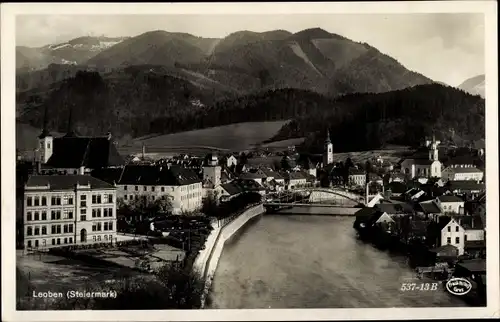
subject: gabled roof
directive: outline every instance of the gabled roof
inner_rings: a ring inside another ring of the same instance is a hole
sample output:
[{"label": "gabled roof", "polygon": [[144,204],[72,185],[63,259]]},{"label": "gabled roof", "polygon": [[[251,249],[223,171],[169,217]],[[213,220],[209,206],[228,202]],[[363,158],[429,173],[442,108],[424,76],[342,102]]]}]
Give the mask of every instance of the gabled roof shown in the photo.
[{"label": "gabled roof", "polygon": [[467,180],[463,180],[465,181],[450,181],[449,184],[448,190],[453,191],[458,190],[467,192],[468,191],[480,191],[485,190],[485,184],[483,183],[478,183],[475,181]]},{"label": "gabled roof", "polygon": [[291,172],[287,174],[289,180],[296,180],[307,179],[307,178],[303,172],[299,171],[295,172]]},{"label": "gabled roof", "polygon": [[239,178],[242,179],[260,179],[265,178],[264,176],[258,173],[246,172],[241,174],[240,174]]},{"label": "gabled roof", "polygon": [[120,166],[125,164],[124,159],[121,157],[113,143],[106,137],[86,137],[67,136],[53,139],[53,153],[47,164],[55,168],[78,168],[82,166],[93,169],[102,168],[110,166]]},{"label": "gabled roof", "polygon": [[468,167],[464,168],[460,167],[455,167],[457,168],[447,168],[446,170],[451,173],[482,173],[483,171],[475,167]]},{"label": "gabled roof", "polygon": [[221,186],[229,195],[233,196],[239,194],[243,192],[243,188],[242,190],[241,187],[232,182],[224,184],[221,185]]},{"label": "gabled roof", "polygon": [[441,202],[464,202],[464,200],[456,196],[452,195],[441,195],[443,196],[438,196],[437,199]]},{"label": "gabled roof", "polygon": [[429,214],[438,214],[442,212],[438,205],[433,201],[429,202],[421,202],[418,204],[420,208],[424,213]]},{"label": "gabled roof", "polygon": [[445,166],[458,165],[470,165],[474,164],[475,158],[469,155],[462,155],[458,156],[452,157],[447,160],[444,162]]},{"label": "gabled roof", "polygon": [[111,189],[115,187],[108,183],[94,177],[87,175],[32,175],[26,183],[26,189],[34,187],[45,186],[50,185],[50,190],[68,190],[75,189],[77,184],[82,185],[86,185],[90,184],[91,189]]}]

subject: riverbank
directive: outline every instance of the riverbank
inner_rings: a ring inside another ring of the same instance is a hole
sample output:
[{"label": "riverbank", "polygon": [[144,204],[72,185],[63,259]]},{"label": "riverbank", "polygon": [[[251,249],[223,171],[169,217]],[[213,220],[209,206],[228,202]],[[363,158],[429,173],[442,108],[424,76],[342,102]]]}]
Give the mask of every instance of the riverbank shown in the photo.
[{"label": "riverbank", "polygon": [[278,215],[282,214],[285,215],[303,215],[326,216],[343,216],[354,217],[356,213],[361,208],[345,207],[330,207],[312,206],[306,207],[308,206],[301,206],[297,207],[293,207],[281,209],[274,212],[270,210],[273,214]]},{"label": "riverbank", "polygon": [[207,239],[205,248],[195,260],[193,268],[204,277],[205,283],[205,290],[203,295],[201,308],[204,308],[206,299],[210,291],[214,275],[226,241],[228,240],[249,221],[254,218],[265,213],[265,210],[262,204],[258,204],[247,209],[232,221],[221,227],[215,227]]}]

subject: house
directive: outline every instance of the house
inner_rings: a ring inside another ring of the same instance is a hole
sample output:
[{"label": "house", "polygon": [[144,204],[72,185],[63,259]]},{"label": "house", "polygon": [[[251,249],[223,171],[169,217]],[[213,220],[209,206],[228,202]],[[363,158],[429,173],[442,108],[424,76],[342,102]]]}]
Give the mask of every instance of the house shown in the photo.
[{"label": "house", "polygon": [[257,172],[246,172],[239,175],[239,179],[246,180],[253,180],[259,184],[260,185],[262,185],[264,179],[265,179],[264,175],[262,175]]},{"label": "house", "polygon": [[480,215],[483,210],[485,211],[486,203],[486,194],[487,193],[483,192],[471,200],[464,202],[464,206],[466,214],[471,215],[476,214]]},{"label": "house", "polygon": [[366,172],[363,170],[352,167],[354,168],[349,168],[349,172],[348,181],[350,185],[364,187],[366,183]]},{"label": "house", "polygon": [[397,172],[391,172],[390,175],[389,182],[397,182],[404,183],[406,179],[406,177],[403,173]]},{"label": "house", "polygon": [[404,183],[397,181],[392,181],[385,187],[385,191],[391,195],[389,196],[399,197],[404,193],[406,192],[407,188],[407,187]]},{"label": "house", "polygon": [[465,230],[464,239],[464,253],[472,255],[477,256],[485,252],[486,248],[485,237],[485,226],[482,219],[478,214],[473,216],[459,216],[458,220],[460,224]]},{"label": "house", "polygon": [[444,196],[440,196],[435,199],[436,204],[441,208],[443,213],[449,213],[462,214],[464,211],[464,204],[465,204],[464,200],[456,196],[452,195],[442,195]]},{"label": "house", "polygon": [[258,169],[257,174],[261,176],[264,182],[269,182],[273,180],[274,178],[279,176],[281,179],[281,176],[276,172],[269,168],[265,167],[262,167]]},{"label": "house", "polygon": [[239,163],[238,162],[237,158],[233,155],[230,155],[225,158],[225,165],[229,168],[233,167],[231,166],[235,166]]},{"label": "house", "polygon": [[421,213],[427,217],[429,219],[437,221],[439,217],[443,214],[441,209],[437,203],[433,200],[429,201],[426,201],[418,203],[416,207],[417,213]]},{"label": "house", "polygon": [[141,198],[154,202],[159,199],[166,199],[170,200],[173,214],[177,214],[200,210],[202,205],[203,192],[202,179],[195,173],[191,170],[177,166],[137,165],[130,165],[122,168],[104,169],[92,172],[92,175],[105,181],[117,184],[117,197],[122,199],[126,204]]},{"label": "house", "polygon": [[81,174],[89,173],[91,170],[109,167],[123,166],[126,163],[116,149],[110,134],[104,137],[80,137],[75,135],[71,130],[65,136],[57,138],[53,137],[44,129],[38,139],[39,143],[40,161],[47,167],[69,174]]},{"label": "house", "polygon": [[231,182],[223,184],[216,188],[217,194],[218,197],[220,201],[225,202],[230,200],[238,196],[244,192],[244,190],[238,185],[233,182]]},{"label": "house", "polygon": [[281,192],[284,191],[285,185],[283,182],[278,182],[277,180],[273,179],[271,181],[265,182],[264,186],[268,188],[271,191],[277,192]]},{"label": "house", "polygon": [[445,187],[446,191],[456,195],[466,195],[470,197],[470,198],[474,198],[478,196],[485,191],[485,184],[467,180],[465,181],[450,181]]},{"label": "house", "polygon": [[469,180],[473,181],[478,182],[482,181],[484,176],[484,172],[475,167],[447,167],[442,172],[442,176],[443,180],[448,181],[462,181]]},{"label": "house", "polygon": [[465,237],[465,230],[454,218],[446,217],[442,217],[439,222],[438,225],[440,233],[438,244],[439,246],[452,245],[458,249],[458,255],[464,255]]},{"label": "house", "polygon": [[370,173],[368,174],[369,182],[372,183],[376,183],[380,185],[383,185],[383,178],[378,175],[374,173]]},{"label": "house", "polygon": [[109,242],[116,241],[116,187],[103,181],[88,175],[32,175],[25,184],[23,221],[24,233],[24,245],[26,249],[44,249],[73,244],[87,244],[99,242]]},{"label": "house", "polygon": [[412,188],[410,189],[404,193],[405,200],[410,201],[417,201],[421,198],[426,194],[424,190],[417,188]]},{"label": "house", "polygon": [[414,213],[413,207],[409,204],[405,203],[380,203],[376,205],[373,207],[383,213],[387,213],[390,217],[399,217],[410,214]]},{"label": "house", "polygon": [[378,209],[377,209],[370,207],[363,207],[355,213],[355,217],[356,217],[353,227],[358,230],[361,229],[368,228],[368,225],[372,216],[378,212]]},{"label": "house", "polygon": [[305,186],[307,183],[307,179],[303,172],[291,172],[286,174],[285,179],[285,183],[288,187],[290,189],[301,187]]},{"label": "house", "polygon": [[378,193],[370,200],[366,206],[369,207],[374,207],[377,203],[378,205],[381,201],[385,200],[384,196],[382,194]]}]

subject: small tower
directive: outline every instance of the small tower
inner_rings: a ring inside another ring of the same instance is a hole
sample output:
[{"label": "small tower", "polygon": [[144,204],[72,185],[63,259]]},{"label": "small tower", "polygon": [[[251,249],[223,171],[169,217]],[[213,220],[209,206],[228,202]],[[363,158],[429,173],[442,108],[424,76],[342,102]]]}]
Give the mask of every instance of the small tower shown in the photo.
[{"label": "small tower", "polygon": [[327,134],[325,142],[325,147],[323,159],[323,165],[326,166],[333,163],[333,146],[331,142],[330,137],[329,130],[327,130]]},{"label": "small tower", "polygon": [[45,164],[49,160],[53,153],[53,137],[48,130],[48,108],[46,107],[45,109],[43,129],[41,133],[38,137],[38,143],[39,143],[38,147],[40,159],[39,159],[41,163]]}]

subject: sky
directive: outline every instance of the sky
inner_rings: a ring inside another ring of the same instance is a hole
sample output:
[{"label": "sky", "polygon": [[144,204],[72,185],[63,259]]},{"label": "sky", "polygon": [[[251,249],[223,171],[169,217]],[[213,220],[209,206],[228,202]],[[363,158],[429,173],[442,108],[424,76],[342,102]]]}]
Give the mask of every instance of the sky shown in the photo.
[{"label": "sky", "polygon": [[329,32],[339,34],[355,41],[365,42],[397,60],[407,68],[420,73],[436,81],[440,81],[453,86],[457,86],[467,79],[485,73],[485,35],[483,14],[465,13],[415,13],[411,14],[330,14],[214,15],[46,15],[32,15],[16,16],[16,45],[35,47],[62,42],[78,37],[90,35],[121,36],[135,36],[151,30],[164,30],[172,32],[184,32],[203,37],[223,37],[235,31],[246,30],[259,32],[280,29],[296,32],[304,29],[319,27]]}]

